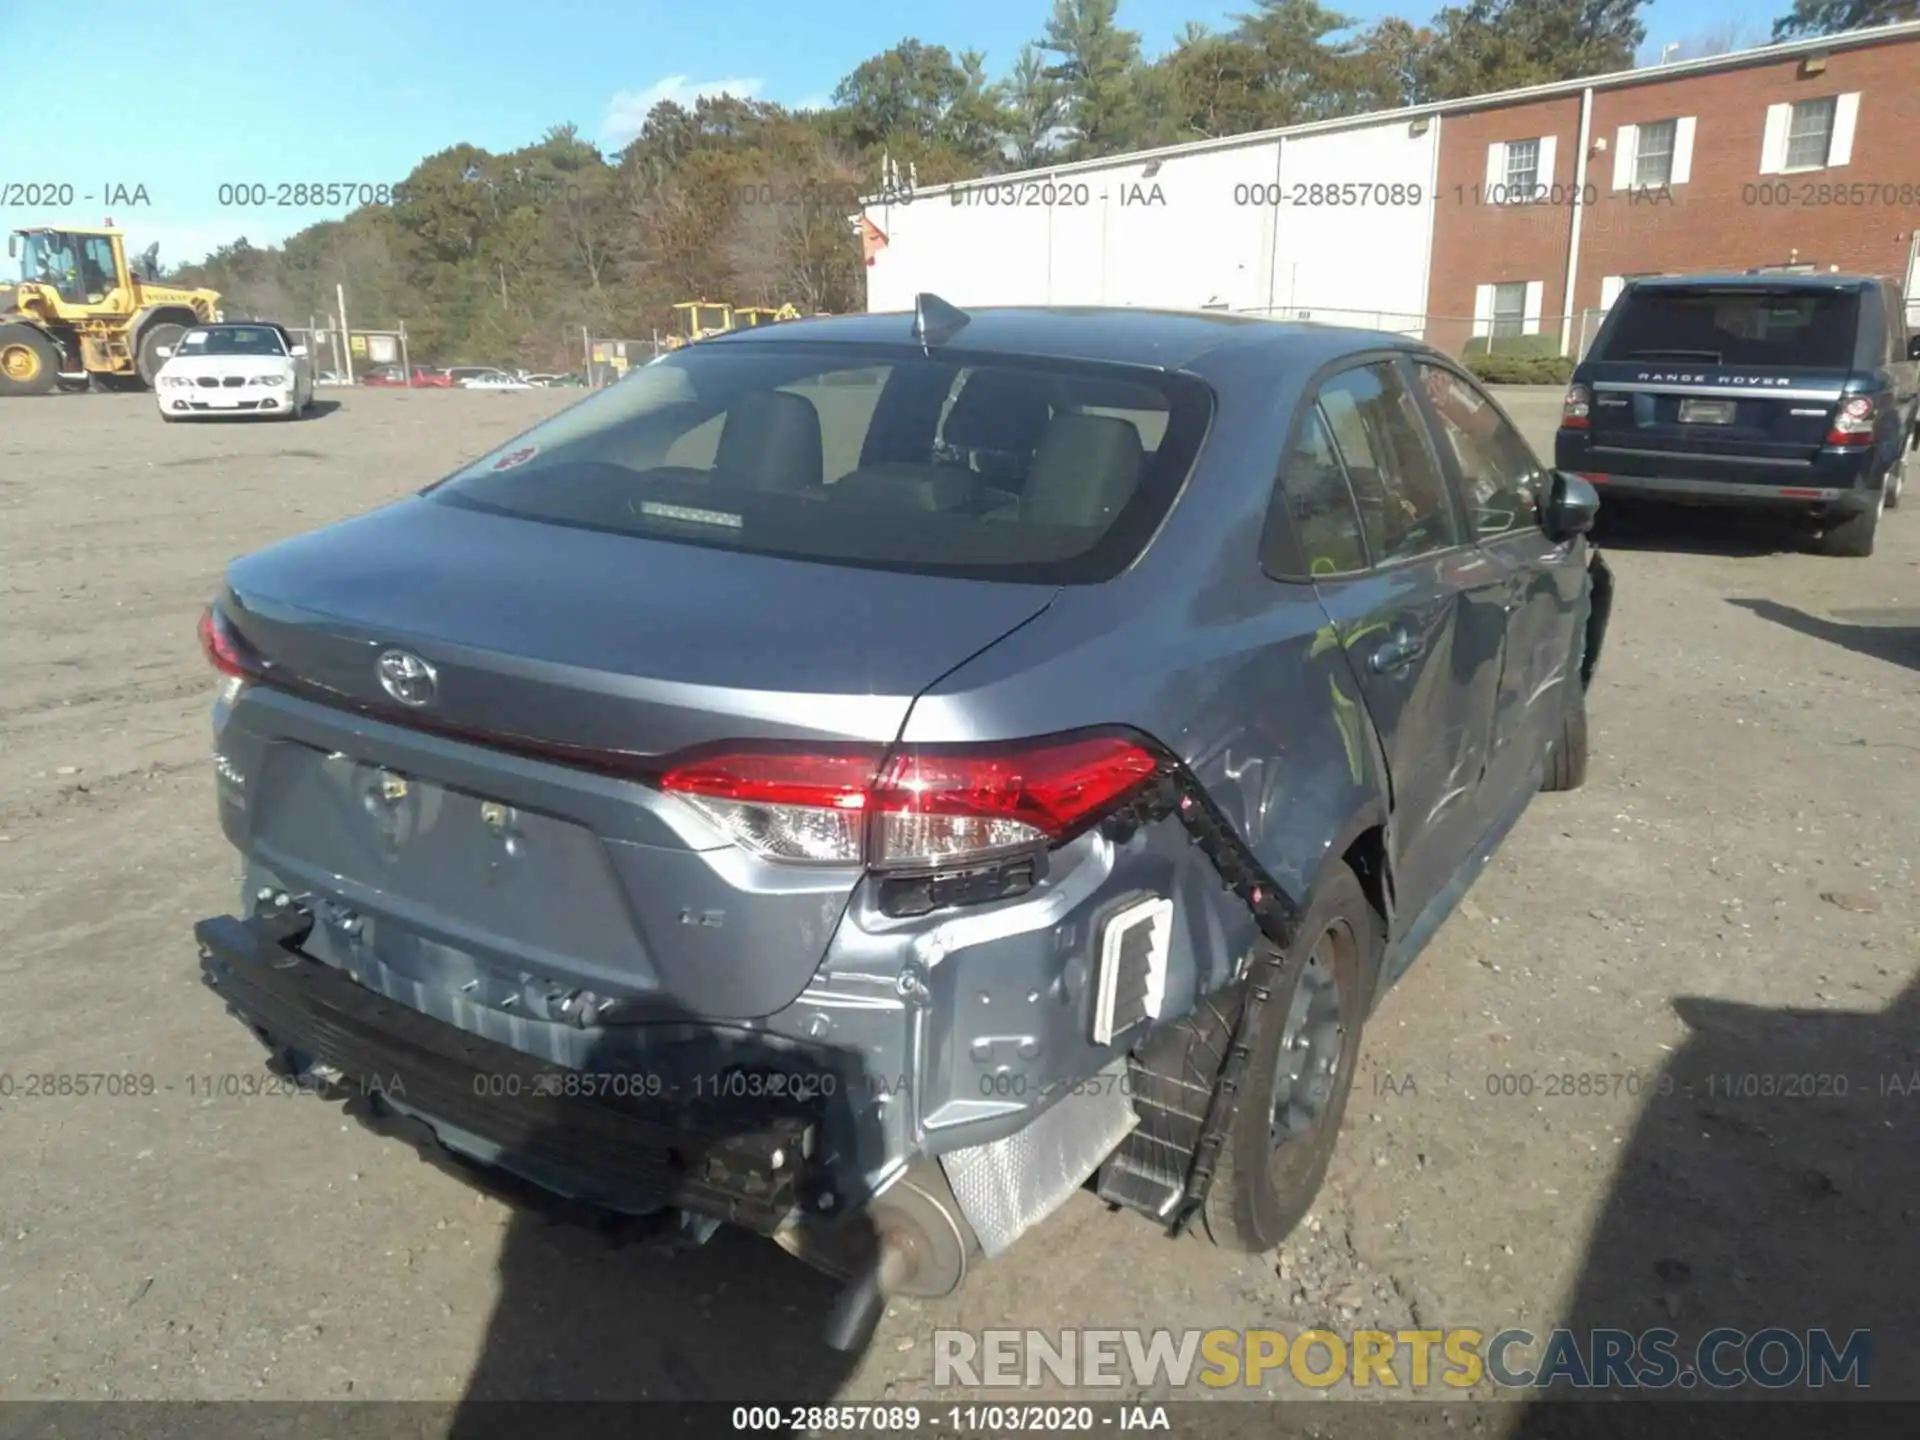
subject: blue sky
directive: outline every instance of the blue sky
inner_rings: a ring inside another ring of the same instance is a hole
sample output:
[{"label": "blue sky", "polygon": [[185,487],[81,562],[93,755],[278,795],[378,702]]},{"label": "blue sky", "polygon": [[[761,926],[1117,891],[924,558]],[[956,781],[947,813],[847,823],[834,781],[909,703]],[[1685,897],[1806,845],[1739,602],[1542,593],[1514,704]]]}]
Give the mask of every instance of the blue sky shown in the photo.
[{"label": "blue sky", "polygon": [[[403,178],[422,157],[461,141],[508,151],[569,120],[608,148],[628,138],[654,99],[724,90],[788,104],[821,103],[854,65],[904,38],[986,51],[990,73],[1000,74],[1043,25],[1051,0],[906,0],[880,7],[863,0],[738,0],[705,6],[626,0],[329,0],[293,9],[224,3],[159,5],[115,0],[0,0],[0,54],[10,55],[0,116],[0,228],[113,217],[137,250],[157,240],[167,261],[185,261],[239,235],[271,244],[337,210],[221,207],[222,183],[389,183]],[[1775,9],[1753,19],[1743,0],[1656,0],[1645,9],[1649,52],[1744,20],[1749,43],[1761,43]],[[1120,19],[1159,54],[1189,19],[1219,26],[1251,0],[1121,0]],[[1357,0],[1339,9],[1364,21],[1395,12],[1424,21],[1437,4]],[[70,209],[12,205],[16,185],[73,186]],[[103,195],[110,186],[145,187],[147,204],[103,206]]]}]

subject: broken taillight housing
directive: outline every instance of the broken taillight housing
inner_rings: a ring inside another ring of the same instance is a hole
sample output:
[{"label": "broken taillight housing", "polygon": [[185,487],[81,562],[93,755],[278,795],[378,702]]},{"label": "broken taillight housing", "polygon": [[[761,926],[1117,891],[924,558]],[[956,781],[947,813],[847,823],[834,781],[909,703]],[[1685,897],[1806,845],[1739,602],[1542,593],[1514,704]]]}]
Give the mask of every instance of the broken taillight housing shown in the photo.
[{"label": "broken taillight housing", "polygon": [[1588,387],[1582,384],[1573,384],[1568,387],[1563,400],[1563,412],[1561,424],[1563,428],[1590,428],[1591,396]]},{"label": "broken taillight housing", "polygon": [[1876,407],[1871,397],[1853,396],[1843,399],[1836,412],[1826,440],[1827,445],[1856,446],[1872,443],[1877,422]]},{"label": "broken taillight housing", "polygon": [[717,748],[668,766],[660,787],[686,801],[735,842],[766,859],[827,865],[860,865],[887,871],[935,870],[970,865],[1059,843],[1106,815],[1159,770],[1159,761],[1139,741],[1122,734],[1052,737],[1004,745],[919,746],[888,753],[876,747],[801,749],[751,743]]}]

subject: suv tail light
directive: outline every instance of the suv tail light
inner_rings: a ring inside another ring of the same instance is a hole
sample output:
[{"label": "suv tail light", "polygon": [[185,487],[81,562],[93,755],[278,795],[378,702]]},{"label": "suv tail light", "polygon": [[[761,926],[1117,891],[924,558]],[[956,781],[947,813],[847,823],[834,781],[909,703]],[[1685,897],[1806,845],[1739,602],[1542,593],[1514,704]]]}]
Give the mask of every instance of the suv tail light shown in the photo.
[{"label": "suv tail light", "polygon": [[935,869],[974,864],[1059,843],[1109,813],[1159,770],[1159,762],[1142,744],[1121,735],[1081,735],[999,745],[912,747],[890,754],[877,747],[808,750],[750,745],[727,747],[669,766],[660,787],[690,803],[735,842],[767,859],[827,865],[860,865],[889,871]]},{"label": "suv tail light", "polygon": [[1871,442],[1876,428],[1877,414],[1874,402],[1870,397],[1854,396],[1843,399],[1832,422],[1826,441],[1827,445],[1846,446],[1860,446]]},{"label": "suv tail light", "polygon": [[1581,384],[1573,384],[1567,389],[1563,403],[1563,414],[1561,424],[1563,428],[1589,428],[1591,399],[1589,388]]}]

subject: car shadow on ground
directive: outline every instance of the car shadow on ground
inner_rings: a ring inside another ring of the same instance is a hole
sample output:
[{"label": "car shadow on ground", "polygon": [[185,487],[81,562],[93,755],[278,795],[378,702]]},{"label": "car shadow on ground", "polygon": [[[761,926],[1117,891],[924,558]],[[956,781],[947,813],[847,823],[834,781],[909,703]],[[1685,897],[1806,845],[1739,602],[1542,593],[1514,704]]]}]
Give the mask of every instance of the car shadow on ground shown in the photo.
[{"label": "car shadow on ground", "polygon": [[1731,598],[1726,602],[1771,622],[1877,660],[1920,670],[1920,607],[1870,618],[1881,623],[1867,623],[1816,616],[1769,599]]},{"label": "car shadow on ground", "polygon": [[333,414],[341,408],[342,402],[336,399],[325,399],[317,397],[311,400],[307,411],[301,420],[308,421],[324,418]]},{"label": "car shadow on ground", "polygon": [[1601,505],[1594,533],[1595,543],[1605,549],[1751,558],[1812,550],[1814,529],[1808,522],[1793,517],[1725,508],[1684,506],[1607,496],[1603,487]]},{"label": "car shadow on ground", "polygon": [[[1595,1329],[1675,1331],[1676,1382],[1659,1390],[1614,1388],[1606,1399],[1655,1399],[1684,1404],[1568,1406],[1571,1386],[1559,1383],[1524,1410],[1510,1436],[1754,1435],[1761,1412],[1749,1405],[1711,1406],[1713,1398],[1819,1401],[1776,1416],[1794,1421],[1782,1434],[1877,1434],[1890,1417],[1842,1401],[1920,1399],[1920,1250],[1913,1238],[1920,1207],[1920,980],[1883,1011],[1791,1010],[1688,997],[1672,1003],[1690,1033],[1656,1079],[1620,1163],[1562,1324],[1584,1338]],[[1794,1351],[1823,1329],[1840,1360],[1822,1389],[1723,1385],[1738,1371],[1800,1372]],[[1791,1333],[1767,1348],[1729,1342],[1707,1357],[1721,1367],[1686,1383],[1705,1336],[1721,1326],[1750,1337],[1770,1329]],[[1847,1378],[1845,1359],[1864,1354],[1865,1393]],[[1864,1349],[1848,1350],[1858,1332],[1868,1332]]]},{"label": "car shadow on ground", "polygon": [[[728,1433],[731,1406],[815,1406],[834,1400],[862,1357],[830,1348],[824,1335],[844,1286],[747,1229],[723,1226],[702,1246],[686,1246],[676,1230],[555,1194],[504,1169],[459,1160],[437,1145],[422,1124],[393,1114],[377,1101],[350,1101],[349,1112],[374,1131],[415,1145],[424,1159],[513,1207],[498,1254],[498,1286],[486,1336],[446,1432],[450,1440],[515,1440],[563,1425],[566,1433],[642,1434]],[[856,1051],[822,1051],[838,1076],[839,1124],[817,1128],[818,1148],[869,1154],[878,1137],[853,1098],[864,1093]],[[515,1164],[548,1168],[581,1143],[556,1127],[531,1129],[510,1151]],[[743,1101],[706,1106],[711,1129],[722,1141],[758,1133],[766,1117],[760,1105]],[[708,1402],[708,1412],[634,1411],[633,1402]],[[631,1062],[593,1059],[579,1068],[589,1075],[635,1074]],[[707,1174],[700,1147],[680,1153],[689,1175]],[[871,1244],[872,1227],[852,1218],[853,1235]]]}]

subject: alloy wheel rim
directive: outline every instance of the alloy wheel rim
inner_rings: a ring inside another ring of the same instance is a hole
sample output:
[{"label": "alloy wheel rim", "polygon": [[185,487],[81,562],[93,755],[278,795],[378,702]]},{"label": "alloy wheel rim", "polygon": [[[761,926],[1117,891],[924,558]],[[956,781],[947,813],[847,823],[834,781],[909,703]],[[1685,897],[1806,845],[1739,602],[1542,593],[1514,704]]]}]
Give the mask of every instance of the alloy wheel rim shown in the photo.
[{"label": "alloy wheel rim", "polygon": [[1341,937],[1331,929],[1319,938],[1296,985],[1283,1026],[1270,1101],[1270,1140],[1278,1152],[1313,1133],[1324,1120],[1340,1079],[1346,1029],[1335,965]]}]

